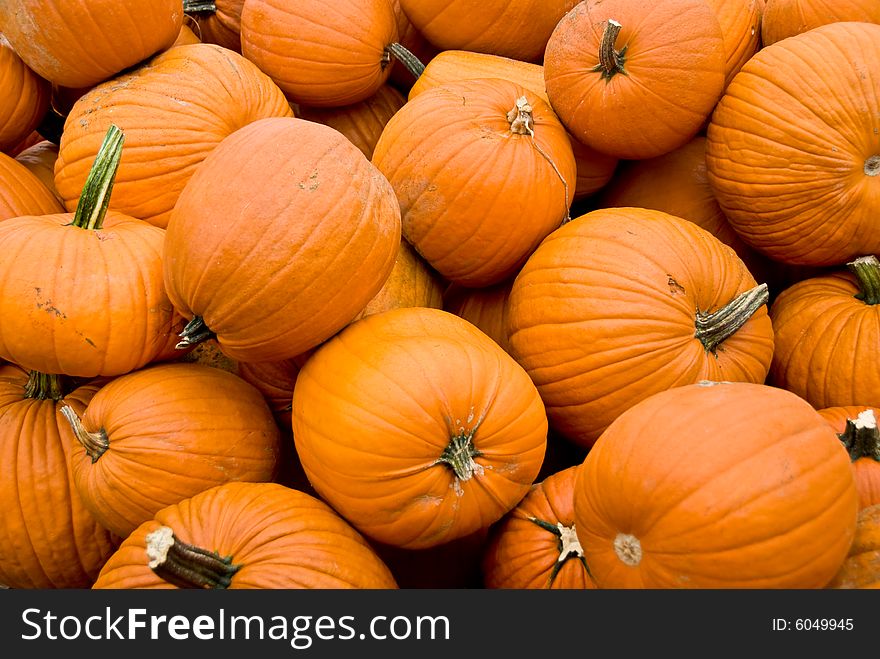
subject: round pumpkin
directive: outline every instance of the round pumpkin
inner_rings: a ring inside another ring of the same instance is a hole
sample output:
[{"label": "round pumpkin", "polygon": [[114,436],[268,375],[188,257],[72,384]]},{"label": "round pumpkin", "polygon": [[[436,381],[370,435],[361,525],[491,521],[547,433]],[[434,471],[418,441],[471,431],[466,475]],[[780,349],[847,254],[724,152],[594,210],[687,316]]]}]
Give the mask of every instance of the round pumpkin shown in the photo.
[{"label": "round pumpkin", "polygon": [[843,564],[838,572],[826,587],[836,589],[880,589],[880,505],[875,505],[860,511],[858,518],[855,538]]},{"label": "round pumpkin", "polygon": [[183,8],[187,15],[193,18],[196,24],[196,31],[202,43],[213,43],[236,52],[241,52],[241,14],[245,0],[183,0]]},{"label": "round pumpkin", "polygon": [[722,93],[725,74],[724,42],[716,15],[705,0],[657,0],[647,5],[639,0],[586,0],[580,3],[559,22],[549,40],[544,59],[545,84],[552,107],[575,138],[591,148],[616,158],[645,159],[662,155],[688,142],[702,127]]},{"label": "round pumpkin", "polygon": [[273,483],[252,483],[230,482],[213,488],[162,509],[132,532],[106,564],[93,588],[100,589],[200,588],[205,589],[395,589],[397,584],[387,567],[359,534],[326,504],[307,494]]},{"label": "round pumpkin", "polygon": [[164,257],[166,289],[176,309],[192,321],[181,337],[183,346],[214,335],[225,353],[236,361],[278,361],[299,355],[335,334],[353,319],[379,291],[392,270],[400,242],[400,210],[392,188],[378,170],[341,133],[323,125],[294,118],[275,118],[253,122],[225,139],[203,162],[182,193],[167,228]]},{"label": "round pumpkin", "polygon": [[296,448],[306,474],[318,494],[365,535],[382,543],[409,549],[431,548],[488,527],[515,506],[528,490],[540,468],[546,447],[547,419],[538,393],[524,371],[493,341],[464,320],[438,309],[407,308],[371,315],[351,325],[317,349],[299,372],[293,395],[293,431]]},{"label": "round pumpkin", "polygon": [[12,48],[4,36],[0,33],[0,89],[3,89],[3,95],[0,99],[0,151],[7,152],[33,132],[40,122],[49,105],[51,90],[50,83],[37,75],[25,64]]},{"label": "round pumpkin", "polygon": [[64,208],[49,188],[40,180],[38,176],[27,168],[25,164],[5,154],[0,153],[0,223],[11,218],[28,215],[44,215],[60,213],[64,213]]},{"label": "round pumpkin", "polygon": [[709,5],[715,12],[721,31],[724,44],[725,60],[725,88],[740,69],[758,51],[761,41],[761,25],[763,9],[763,0],[707,0]]},{"label": "round pumpkin", "polygon": [[761,36],[763,45],[768,46],[778,41],[830,23],[847,21],[880,23],[880,5],[874,0],[835,0],[831,3],[826,0],[767,0],[761,23]]},{"label": "round pumpkin", "polygon": [[759,286],[732,249],[692,222],[658,211],[635,208],[598,209],[575,219],[548,236],[526,263],[514,281],[507,305],[507,323],[510,352],[534,380],[546,405],[552,428],[581,446],[590,446],[610,423],[630,406],[659,391],[708,379],[763,383],[773,354],[773,332],[766,308],[768,293],[765,285]]},{"label": "round pumpkin", "polygon": [[829,24],[765,47],[745,64],[720,100],[707,130],[707,173],[718,202],[734,229],[752,246],[781,262],[816,266],[839,265],[858,256],[880,252],[880,121],[880,101],[875,82],[880,76],[880,25],[850,22]]},{"label": "round pumpkin", "polygon": [[85,87],[108,79],[123,70],[170,46],[179,34],[184,15],[181,0],[72,0],[3,0],[0,4],[0,30],[29,67],[42,77],[56,84],[68,87]]},{"label": "round pumpkin", "polygon": [[880,409],[876,408],[855,406],[821,408],[819,412],[831,426],[841,440],[851,459],[860,500],[860,509],[880,504],[880,434],[877,427],[877,418],[880,413]]},{"label": "round pumpkin", "polygon": [[[42,211],[47,214],[53,212],[63,212],[64,208],[60,204],[62,200],[55,187],[54,178],[54,166],[58,156],[58,145],[46,140],[41,141],[22,150],[15,156],[15,160],[21,164],[37,177],[44,186],[58,199],[59,203],[54,209]],[[15,215],[32,214],[39,214],[41,210],[27,212],[20,212]]]},{"label": "round pumpkin", "polygon": [[513,283],[512,279],[493,286],[478,289],[459,286],[454,284],[449,286],[443,294],[443,309],[470,322],[500,345],[505,351],[509,351],[508,344],[506,316],[507,303]]},{"label": "round pumpkin", "polygon": [[577,535],[574,517],[574,488],[578,467],[573,466],[556,473],[535,484],[519,504],[492,528],[489,541],[482,559],[482,573],[485,587],[496,589],[592,589],[596,588],[584,558],[584,552]]},{"label": "round pumpkin", "polygon": [[460,80],[425,91],[409,101],[387,124],[374,151],[373,162],[392,184],[401,206],[403,235],[435,270],[448,280],[472,287],[490,286],[514,274],[539,242],[565,219],[574,194],[575,164],[567,134],[549,106],[535,93],[509,80],[495,79]]},{"label": "round pumpkin", "polygon": [[258,391],[236,375],[221,369],[195,363],[172,363],[147,367],[114,379],[97,392],[81,416],[67,406],[61,410],[70,423],[79,443],[72,457],[74,483],[87,508],[104,527],[123,538],[164,507],[228,481],[269,482],[277,471],[280,433],[266,403]]},{"label": "round pumpkin", "polygon": [[602,434],[579,468],[574,497],[575,526],[591,573],[600,588],[822,588],[831,581],[846,556],[856,532],[858,497],[849,461],[832,429],[808,403],[789,392],[762,384],[705,382],[668,390],[647,398],[626,411]]}]

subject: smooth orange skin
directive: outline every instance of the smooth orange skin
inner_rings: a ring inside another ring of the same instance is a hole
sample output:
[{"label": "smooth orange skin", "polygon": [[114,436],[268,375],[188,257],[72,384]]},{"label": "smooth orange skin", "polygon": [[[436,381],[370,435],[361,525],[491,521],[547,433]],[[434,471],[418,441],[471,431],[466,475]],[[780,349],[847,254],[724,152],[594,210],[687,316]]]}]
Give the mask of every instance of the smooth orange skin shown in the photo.
[{"label": "smooth orange skin", "polygon": [[[437,309],[405,308],[372,315],[354,323],[319,348],[300,370],[293,394],[293,434],[299,456],[308,479],[319,494],[367,537],[396,547],[420,549],[436,546],[486,528],[515,506],[527,492],[541,466],[546,446],[547,420],[539,395],[523,370],[490,339],[461,318]],[[460,479],[450,467],[438,460],[455,435],[472,432],[474,448],[482,454],[473,459],[479,466],[470,478]]]},{"label": "smooth orange skin", "polygon": [[[711,383],[672,388],[639,403],[618,418],[597,441],[580,466],[575,489],[574,509],[577,534],[592,574],[600,588],[821,588],[830,582],[846,556],[856,532],[858,497],[848,457],[828,424],[805,401],[784,390],[752,383]],[[641,544],[641,560],[632,566],[619,558],[613,544],[621,534],[635,536]]]},{"label": "smooth orange skin", "polygon": [[86,384],[66,395],[63,402],[25,398],[25,386],[28,380],[27,372],[12,364],[0,365],[0,504],[4,512],[0,520],[0,582],[10,588],[89,588],[96,579],[100,570],[122,540],[103,529],[82,504],[74,487],[69,463],[76,441],[67,422],[58,410],[63,403],[72,406],[77,413],[82,412],[98,388],[98,384]]},{"label": "smooth orange skin", "polygon": [[880,177],[866,174],[867,159],[880,155],[880,101],[874,81],[880,76],[880,26],[866,23],[834,23],[764,47],[744,65],[719,102],[707,130],[707,160],[709,181],[721,207],[733,227],[750,246],[783,263],[817,266],[840,265],[858,256],[880,251],[880,234],[877,230],[880,207]]},{"label": "smooth orange skin", "polygon": [[0,87],[3,91],[0,101],[0,151],[7,152],[21,142],[37,127],[49,106],[51,87],[49,82],[41,78],[26,65],[12,48],[4,37],[0,33]]},{"label": "smooth orange skin", "polygon": [[[545,85],[553,108],[574,137],[591,148],[616,158],[643,159],[659,156],[685,144],[699,131],[712,111],[723,90],[725,57],[722,33],[715,13],[704,0],[658,0],[646,6],[641,0],[588,0],[579,4],[559,22],[549,40],[544,60]],[[626,46],[624,74],[617,73],[606,81],[600,72],[591,71],[599,62],[599,48],[605,25],[610,18],[623,25],[615,43],[618,50]]]},{"label": "smooth orange skin", "polygon": [[326,504],[308,494],[273,483],[249,483],[231,482],[208,490],[160,510],[131,534],[107,563],[93,587],[97,589],[171,589],[176,587],[156,575],[148,566],[145,536],[162,526],[169,526],[180,540],[223,556],[231,556],[234,564],[242,566],[232,577],[229,589],[396,589],[397,585],[388,568],[359,534]]},{"label": "smooth orange skin", "polygon": [[221,369],[194,363],[173,363],[148,367],[115,379],[101,389],[92,399],[81,418],[86,431],[97,432],[104,429],[110,446],[94,463],[81,445],[72,455],[74,483],[85,505],[102,525],[121,537],[125,537],[164,507],[228,481],[264,482],[273,479],[277,469],[280,434],[266,402],[258,391],[239,377]]},{"label": "smooth orange skin", "polygon": [[[860,510],[880,504],[880,462],[868,456],[856,459],[852,464],[860,501]],[[845,432],[847,419],[856,419],[859,413],[867,409],[873,409],[876,418],[880,418],[880,409],[854,405],[850,406],[831,407],[818,410],[835,432],[839,434]]]},{"label": "smooth orange skin", "polygon": [[508,344],[506,316],[506,304],[513,283],[512,279],[496,285],[479,289],[463,287],[453,284],[444,292],[443,309],[458,316],[471,323],[491,338],[506,351],[509,351]]},{"label": "smooth orange skin", "polygon": [[788,37],[797,35],[820,26],[836,22],[852,21],[859,22],[880,23],[880,5],[873,0],[767,0],[761,23],[761,34],[763,46],[767,46]]},{"label": "smooth orange skin", "polygon": [[535,484],[519,504],[491,529],[490,538],[482,558],[482,573],[485,588],[498,589],[595,589],[596,585],[583,562],[575,557],[566,558],[554,577],[552,573],[560,558],[559,537],[530,520],[537,519],[555,526],[559,523],[568,528],[575,526],[574,509],[574,490],[578,466],[572,466],[549,476],[541,482]]},{"label": "smooth orange skin", "polygon": [[132,71],[91,89],[75,102],[65,122],[55,173],[56,186],[68,210],[74,210],[91,165],[110,124],[116,124],[125,134],[125,143],[110,202],[110,208],[164,228],[184,187],[200,163],[228,135],[255,120],[270,117],[291,117],[293,113],[281,90],[253,64],[235,53],[212,44],[191,44],[171,48]]},{"label": "smooth orange skin", "polygon": [[733,250],[692,222],[658,211],[636,208],[614,208],[595,210],[569,222],[546,238],[516,276],[507,305],[507,323],[510,352],[532,377],[542,395],[553,428],[580,446],[589,447],[615,418],[637,402],[659,391],[708,379],[763,383],[773,354],[773,331],[764,305],[712,355],[695,336],[695,311],[714,312],[757,283]]},{"label": "smooth orange skin", "polygon": [[706,0],[715,13],[722,33],[725,55],[725,88],[742,67],[758,50],[761,44],[761,26],[763,7],[763,0]]},{"label": "smooth orange skin", "polygon": [[[573,197],[576,167],[568,137],[556,116],[537,94],[509,80],[495,79],[458,80],[423,92],[408,102],[387,124],[374,151],[373,162],[392,184],[401,206],[403,234],[427,262],[445,278],[466,286],[479,287],[497,283],[515,273],[541,240],[564,220]],[[513,133],[507,116],[523,95],[533,109],[534,136]],[[512,220],[516,222],[516,231],[510,230]]]},{"label": "smooth orange skin", "polygon": [[802,280],[783,291],[773,303],[770,310],[775,336],[775,349],[768,382],[796,393],[817,408],[857,405],[880,407],[880,371],[870,366],[876,359],[876,348],[880,339],[880,305],[868,305],[853,297],[860,291],[855,277],[844,270]]},{"label": "smooth orange skin", "polygon": [[855,538],[848,554],[840,569],[827,587],[835,589],[880,589],[880,505],[875,505],[860,510]]},{"label": "smooth orange skin", "polygon": [[63,213],[64,208],[52,192],[42,181],[21,162],[5,154],[0,153],[0,223],[11,218],[30,215],[36,216]]},{"label": "smooth orange skin", "polygon": [[314,106],[343,106],[359,102],[374,94],[387,79],[391,70],[390,62],[383,64],[385,48],[398,40],[397,23],[389,0],[302,0],[292,3],[282,0],[248,0],[243,7],[241,17],[241,43],[243,55],[269,75],[293,102]]},{"label": "smooth orange skin", "polygon": [[379,291],[392,270],[400,243],[400,210],[392,188],[383,176],[344,135],[326,126],[296,118],[275,118],[253,122],[230,136],[201,165],[181,195],[168,224],[164,256],[166,289],[174,306],[186,317],[201,316],[227,356],[238,361],[278,361],[294,357],[326,340],[350,322]]},{"label": "smooth orange skin", "polygon": [[55,188],[54,177],[54,166],[58,156],[58,146],[47,140],[43,140],[22,150],[15,156],[15,160],[21,164],[37,177],[40,181],[58,200],[59,204],[48,210],[34,210],[18,213],[17,215],[51,214],[64,211],[60,196]]},{"label": "smooth orange skin", "polygon": [[241,24],[241,14],[245,0],[215,0],[216,12],[197,12],[192,16],[197,25],[195,31],[203,43],[213,43],[236,52],[241,53],[241,40],[240,36]]},{"label": "smooth orange skin", "polygon": [[121,71],[170,46],[178,36],[184,16],[180,0],[54,0],[0,0],[0,29],[21,57],[37,74],[53,83],[68,87],[85,87],[109,79]]}]

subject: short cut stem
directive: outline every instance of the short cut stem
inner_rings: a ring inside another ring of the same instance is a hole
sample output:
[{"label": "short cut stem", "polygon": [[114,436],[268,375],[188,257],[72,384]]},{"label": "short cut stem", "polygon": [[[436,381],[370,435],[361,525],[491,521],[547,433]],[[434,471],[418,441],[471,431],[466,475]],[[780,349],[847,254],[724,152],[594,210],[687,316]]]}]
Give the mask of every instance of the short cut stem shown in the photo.
[{"label": "short cut stem", "polygon": [[846,265],[856,277],[858,281],[860,290],[854,297],[864,302],[869,305],[875,305],[880,303],[880,262],[875,255],[868,255],[856,259]]},{"label": "short cut stem", "polygon": [[86,453],[91,459],[93,464],[109,449],[109,439],[106,433],[103,429],[94,433],[87,431],[81,420],[74,410],[68,405],[64,405],[60,411],[65,418],[70,424],[74,434],[77,439],[85,449]]},{"label": "short cut stem", "polygon": [[97,230],[101,229],[108,209],[115,178],[120,161],[124,139],[123,133],[116,125],[110,125],[87,178],[80,197],[72,224],[80,228],[90,230]]},{"label": "short cut stem", "polygon": [[599,62],[591,71],[596,72],[601,72],[603,79],[609,80],[618,73],[627,75],[624,65],[627,46],[619,50],[615,50],[615,44],[622,27],[621,23],[613,19],[607,20],[600,43],[598,56]]},{"label": "short cut stem", "polygon": [[241,566],[232,564],[231,557],[222,557],[218,554],[183,542],[175,536],[171,527],[164,526],[146,535],[146,550],[149,561],[148,565],[158,577],[180,588],[225,589],[231,585],[232,578]]},{"label": "short cut stem", "polygon": [[766,284],[762,284],[739,295],[726,305],[714,312],[708,313],[697,310],[695,321],[695,338],[701,341],[706,351],[714,354],[720,344],[739,330],[769,298],[768,288]]},{"label": "short cut stem", "polygon": [[392,57],[400,62],[415,79],[418,79],[424,71],[425,65],[420,61],[416,55],[400,43],[395,42],[390,44],[385,48],[381,62],[381,66],[383,70],[391,64]]}]

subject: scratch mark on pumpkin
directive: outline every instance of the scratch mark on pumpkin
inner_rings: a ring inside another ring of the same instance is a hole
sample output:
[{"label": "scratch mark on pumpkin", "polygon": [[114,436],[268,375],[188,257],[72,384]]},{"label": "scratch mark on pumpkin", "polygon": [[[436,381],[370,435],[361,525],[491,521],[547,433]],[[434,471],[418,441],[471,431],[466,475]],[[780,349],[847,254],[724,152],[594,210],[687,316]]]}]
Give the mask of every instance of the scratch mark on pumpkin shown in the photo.
[{"label": "scratch mark on pumpkin", "polygon": [[52,300],[47,300],[43,302],[37,302],[36,307],[45,311],[50,314],[54,313],[59,318],[65,319],[68,317],[63,312],[53,305]]},{"label": "scratch mark on pumpkin", "polygon": [[667,282],[672,295],[681,294],[685,294],[686,292],[684,287],[680,284],[677,281],[672,275],[667,274],[668,280]]}]

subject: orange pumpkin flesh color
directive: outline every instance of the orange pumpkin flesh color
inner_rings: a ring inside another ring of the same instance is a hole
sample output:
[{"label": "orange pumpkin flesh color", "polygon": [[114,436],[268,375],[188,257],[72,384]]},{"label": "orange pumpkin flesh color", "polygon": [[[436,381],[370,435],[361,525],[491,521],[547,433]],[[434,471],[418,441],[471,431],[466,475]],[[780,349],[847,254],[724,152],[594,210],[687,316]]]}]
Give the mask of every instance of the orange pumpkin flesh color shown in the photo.
[{"label": "orange pumpkin flesh color", "polygon": [[858,521],[855,538],[848,554],[839,571],[828,585],[827,588],[842,589],[860,588],[865,589],[880,589],[880,505],[874,505],[860,511]]},{"label": "orange pumpkin flesh color", "polygon": [[49,106],[51,91],[51,85],[32,71],[13,50],[4,36],[0,32],[0,88],[3,92],[0,102],[0,152],[7,152],[20,143],[37,127]]},{"label": "orange pumpkin flesh color", "polygon": [[761,36],[763,45],[768,46],[784,39],[830,23],[841,22],[859,22],[880,23],[880,4],[873,0],[835,0],[831,3],[827,0],[767,0],[761,22]]},{"label": "orange pumpkin flesh color", "polygon": [[853,406],[822,408],[819,412],[837,434],[849,454],[851,459],[860,500],[860,509],[880,504],[880,435],[877,425],[880,408]]},{"label": "orange pumpkin flesh color", "polygon": [[579,468],[574,501],[576,531],[592,574],[600,588],[821,588],[828,584],[843,562],[855,535],[859,499],[849,461],[834,432],[814,409],[792,393],[761,384],[708,382],[670,389],[637,404],[618,418],[596,443]]},{"label": "orange pumpkin flesh color", "polygon": [[63,213],[64,209],[60,202],[48,188],[22,163],[5,154],[0,153],[0,222],[12,218],[30,215],[36,216]]}]

